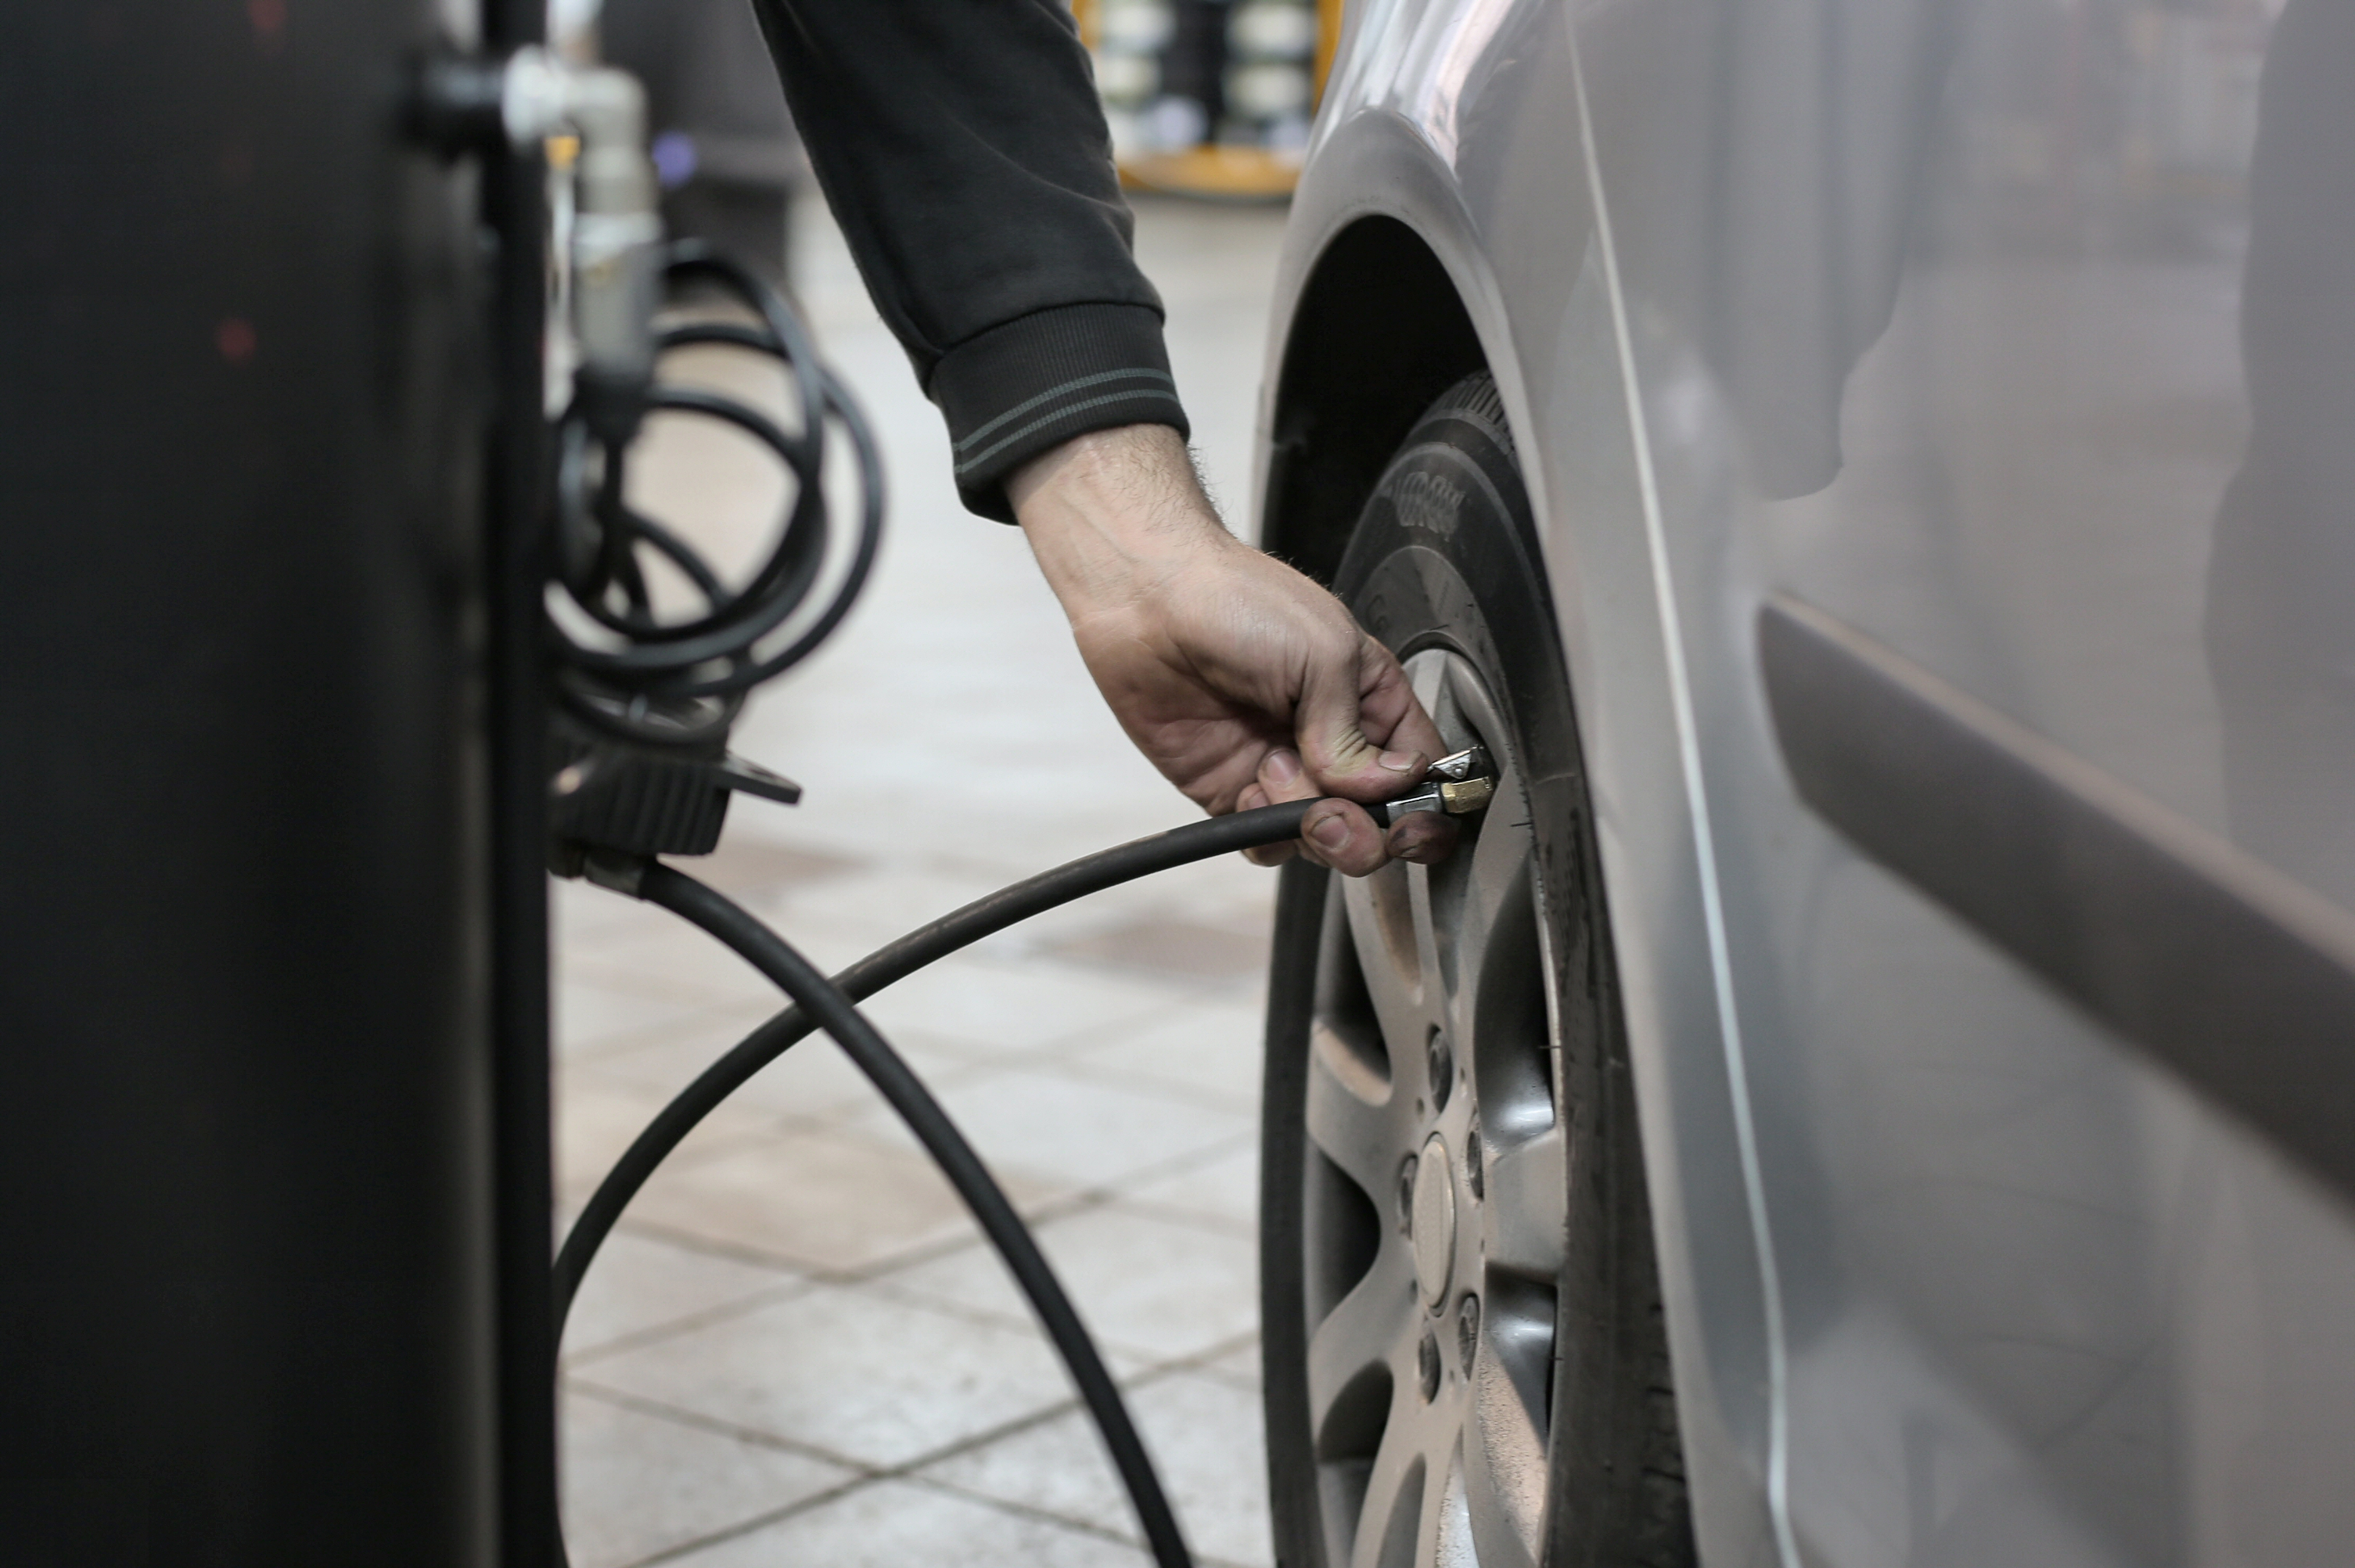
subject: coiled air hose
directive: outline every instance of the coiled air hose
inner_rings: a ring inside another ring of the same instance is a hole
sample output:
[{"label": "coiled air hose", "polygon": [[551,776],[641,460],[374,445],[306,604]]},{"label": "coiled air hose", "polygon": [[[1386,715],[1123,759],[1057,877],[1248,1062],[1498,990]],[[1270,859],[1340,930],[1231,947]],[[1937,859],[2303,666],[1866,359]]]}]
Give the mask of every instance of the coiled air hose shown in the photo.
[{"label": "coiled air hose", "polygon": [[[801,418],[794,429],[740,401],[702,389],[655,384],[620,419],[591,397],[579,399],[557,427],[557,576],[573,612],[596,628],[585,637],[551,610],[547,625],[558,698],[570,716],[621,741],[672,749],[723,741],[749,690],[799,663],[837,627],[864,587],[878,556],[882,528],[884,487],[879,451],[858,407],[819,360],[795,312],[761,279],[697,240],[671,245],[663,269],[666,281],[714,283],[751,307],[759,325],[691,321],[656,335],[657,350],[725,345],[778,360],[786,374]],[[719,420],[756,439],[781,461],[793,481],[777,543],[742,588],[730,590],[688,544],[625,500],[628,453],[639,417],[653,411]],[[826,478],[829,430],[838,426],[848,440],[859,497],[858,532],[839,581],[820,613],[780,646],[763,648],[807,599],[824,568],[830,531]],[[672,563],[705,601],[703,613],[680,621],[657,618],[638,552],[643,547]]]},{"label": "coiled air hose", "polygon": [[[754,275],[696,244],[670,250],[666,276],[717,283],[750,305],[756,323],[699,322],[674,326],[655,338],[661,350],[707,344],[749,349],[781,362],[800,414],[789,424],[713,391],[651,384],[634,391],[589,384],[558,427],[556,577],[569,612],[551,603],[548,628],[556,696],[581,734],[564,741],[557,792],[609,791],[601,810],[559,814],[558,868],[670,910],[723,942],[778,986],[794,1004],[740,1042],[666,1105],[607,1174],[565,1240],[554,1266],[555,1328],[559,1338],[585,1272],[628,1202],[685,1136],[762,1068],[815,1029],[827,1032],[879,1089],[950,1180],[1032,1306],[1106,1445],[1158,1568],[1191,1568],[1176,1519],[1115,1383],[1039,1246],[989,1171],[928,1089],[857,1008],[856,1002],[985,936],[1083,895],[1186,863],[1297,837],[1309,801],[1208,819],[1092,855],[989,895],[880,949],[829,981],[773,932],[717,891],[654,856],[711,848],[730,787],[794,799],[798,788],[719,752],[747,693],[810,653],[843,620],[875,562],[882,519],[882,474],[874,441],[854,402],[820,362],[791,306]],[[625,501],[628,453],[643,413],[666,411],[723,421],[758,440],[780,458],[794,481],[776,545],[741,587],[730,588],[687,542]],[[829,428],[847,436],[860,496],[860,528],[829,600],[797,630],[791,624],[821,579],[829,544],[826,467]],[[668,561],[704,601],[700,613],[671,620],[656,615],[641,551]]]}]

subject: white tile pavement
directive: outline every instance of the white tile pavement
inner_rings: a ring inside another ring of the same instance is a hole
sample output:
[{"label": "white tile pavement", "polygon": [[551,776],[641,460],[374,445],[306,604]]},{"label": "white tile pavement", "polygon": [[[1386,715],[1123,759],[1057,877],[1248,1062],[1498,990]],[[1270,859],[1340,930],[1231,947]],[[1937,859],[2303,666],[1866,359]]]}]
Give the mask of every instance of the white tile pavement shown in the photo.
[{"label": "white tile pavement", "polygon": [[[960,1564],[960,1568],[1140,1568],[1132,1520],[1060,1370],[952,1193],[826,1040],[810,1040],[762,1076],[651,1181],[585,1284],[568,1337],[567,1511],[577,1567]],[[1258,969],[1273,880],[1231,858],[1114,891],[998,937],[877,998],[868,1011],[935,1087],[1027,1212],[1122,1380],[1206,1563],[1267,1564],[1254,1324]],[[741,802],[708,874],[829,969],[1004,882],[1194,815],[1132,752],[1093,693],[1019,537],[956,507],[942,431],[822,221],[806,223],[797,281],[828,353],[875,417],[891,475],[891,530],[871,592],[832,645],[747,712],[738,749],[807,786],[798,808]],[[661,912],[576,883],[558,889],[559,1127],[566,1203],[573,1205],[664,1098],[778,1006],[773,992],[738,960]],[[1138,249],[1169,304],[1173,359],[1213,489],[1240,505],[1280,213],[1168,205],[1141,210]],[[722,507],[744,540],[765,526],[766,477],[702,437],[665,432],[644,500]],[[696,373],[741,379],[744,369],[707,355]]]}]

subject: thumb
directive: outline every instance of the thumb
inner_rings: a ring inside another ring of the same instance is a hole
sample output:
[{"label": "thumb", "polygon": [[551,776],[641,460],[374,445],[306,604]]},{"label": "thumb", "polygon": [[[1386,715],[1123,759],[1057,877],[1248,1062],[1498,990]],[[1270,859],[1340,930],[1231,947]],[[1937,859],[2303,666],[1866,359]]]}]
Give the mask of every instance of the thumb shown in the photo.
[{"label": "thumb", "polygon": [[1386,648],[1361,634],[1353,657],[1330,661],[1310,670],[1295,713],[1295,736],[1304,766],[1325,792],[1361,802],[1393,798],[1420,778],[1436,756],[1437,733],[1408,686],[1404,672]]}]

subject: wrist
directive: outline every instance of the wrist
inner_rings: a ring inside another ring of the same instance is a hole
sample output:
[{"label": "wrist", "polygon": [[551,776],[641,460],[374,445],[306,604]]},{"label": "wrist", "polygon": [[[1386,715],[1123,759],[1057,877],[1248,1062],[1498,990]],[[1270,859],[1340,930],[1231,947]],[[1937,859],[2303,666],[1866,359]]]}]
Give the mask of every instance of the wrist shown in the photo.
[{"label": "wrist", "polygon": [[1006,492],[1050,587],[1073,615],[1148,596],[1164,582],[1209,554],[1239,548],[1203,491],[1182,438],[1167,425],[1135,425],[1089,432],[1042,453],[1008,476]]}]

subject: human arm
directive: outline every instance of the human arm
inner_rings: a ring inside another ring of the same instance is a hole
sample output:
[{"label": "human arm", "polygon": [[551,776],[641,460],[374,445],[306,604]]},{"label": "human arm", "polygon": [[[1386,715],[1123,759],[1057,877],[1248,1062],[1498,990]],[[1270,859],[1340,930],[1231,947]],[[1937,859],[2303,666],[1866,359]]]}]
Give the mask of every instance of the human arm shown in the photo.
[{"label": "human arm", "polygon": [[814,165],[877,304],[950,426],[961,496],[982,515],[1021,522],[1100,688],[1131,738],[1179,788],[1213,813],[1327,793],[1344,798],[1312,814],[1303,848],[1337,867],[1362,875],[1392,852],[1427,859],[1444,852],[1453,827],[1430,816],[1383,833],[1357,805],[1400,795],[1443,748],[1391,658],[1323,588],[1225,532],[1194,475],[1162,339],[1160,301],[1136,268],[1100,105],[1069,13],[1055,0],[755,0]]}]

